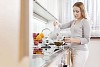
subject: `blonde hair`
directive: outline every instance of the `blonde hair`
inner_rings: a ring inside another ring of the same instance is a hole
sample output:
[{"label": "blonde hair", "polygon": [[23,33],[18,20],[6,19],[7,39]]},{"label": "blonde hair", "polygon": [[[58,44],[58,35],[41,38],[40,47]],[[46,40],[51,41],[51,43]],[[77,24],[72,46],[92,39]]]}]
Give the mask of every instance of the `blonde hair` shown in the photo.
[{"label": "blonde hair", "polygon": [[81,2],[77,2],[72,6],[74,7],[75,6],[80,8],[82,17],[86,19],[87,17],[86,16],[85,7],[83,3]]}]

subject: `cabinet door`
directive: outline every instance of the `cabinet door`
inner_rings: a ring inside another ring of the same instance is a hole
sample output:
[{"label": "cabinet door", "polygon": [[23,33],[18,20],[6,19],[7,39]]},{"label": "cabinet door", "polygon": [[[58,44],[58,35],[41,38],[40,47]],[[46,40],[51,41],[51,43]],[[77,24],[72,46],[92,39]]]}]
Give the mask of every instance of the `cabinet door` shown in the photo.
[{"label": "cabinet door", "polygon": [[59,17],[59,3],[58,5],[59,0],[48,0],[47,3],[47,10],[58,19]]},{"label": "cabinet door", "polygon": [[58,5],[59,1],[60,0],[35,0],[44,8],[55,17],[58,19],[59,17],[59,3]]},{"label": "cabinet door", "polygon": [[47,9],[47,1],[49,0],[36,0],[40,5],[46,9]]}]

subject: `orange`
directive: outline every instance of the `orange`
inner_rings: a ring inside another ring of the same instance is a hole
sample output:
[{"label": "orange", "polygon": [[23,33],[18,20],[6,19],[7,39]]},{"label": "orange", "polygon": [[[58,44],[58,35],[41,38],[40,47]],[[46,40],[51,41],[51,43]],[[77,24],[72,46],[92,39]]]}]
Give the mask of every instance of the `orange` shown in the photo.
[{"label": "orange", "polygon": [[39,34],[36,38],[36,40],[41,40],[42,38]]},{"label": "orange", "polygon": [[44,38],[44,34],[42,33],[38,34],[43,38]]}]

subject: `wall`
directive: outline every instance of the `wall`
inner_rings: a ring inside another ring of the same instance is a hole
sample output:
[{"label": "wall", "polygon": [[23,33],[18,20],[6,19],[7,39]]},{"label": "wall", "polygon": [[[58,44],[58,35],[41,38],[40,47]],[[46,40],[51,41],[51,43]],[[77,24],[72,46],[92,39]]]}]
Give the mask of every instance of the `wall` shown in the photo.
[{"label": "wall", "polygon": [[[24,21],[25,17],[23,17],[25,12],[23,10],[23,15],[22,13],[22,9],[24,9],[22,6],[24,1],[26,0],[0,0],[1,1],[0,4],[0,67],[28,67],[29,63],[28,57],[26,56],[22,58],[23,59],[19,61],[20,51],[21,53],[20,46],[20,45],[25,43],[22,43],[26,41],[25,40],[24,38],[20,38],[25,36],[22,34],[25,33],[25,29],[24,28],[25,26]],[[23,50],[23,47],[22,48]]]},{"label": "wall", "polygon": [[49,28],[51,32],[52,31],[54,30],[53,22],[55,21],[48,21],[47,25],[46,23],[46,28]]},{"label": "wall", "polygon": [[33,19],[32,28],[33,26],[33,32],[36,33],[41,33],[44,28],[45,30],[45,24],[46,22],[39,19]]}]

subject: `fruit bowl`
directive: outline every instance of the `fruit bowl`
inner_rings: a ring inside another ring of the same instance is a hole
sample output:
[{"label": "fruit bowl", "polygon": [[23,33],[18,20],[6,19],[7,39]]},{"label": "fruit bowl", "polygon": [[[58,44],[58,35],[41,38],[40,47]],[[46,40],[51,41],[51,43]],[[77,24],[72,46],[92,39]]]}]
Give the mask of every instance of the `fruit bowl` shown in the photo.
[{"label": "fruit bowl", "polygon": [[34,54],[43,54],[43,49],[41,48],[34,48],[33,53]]}]

